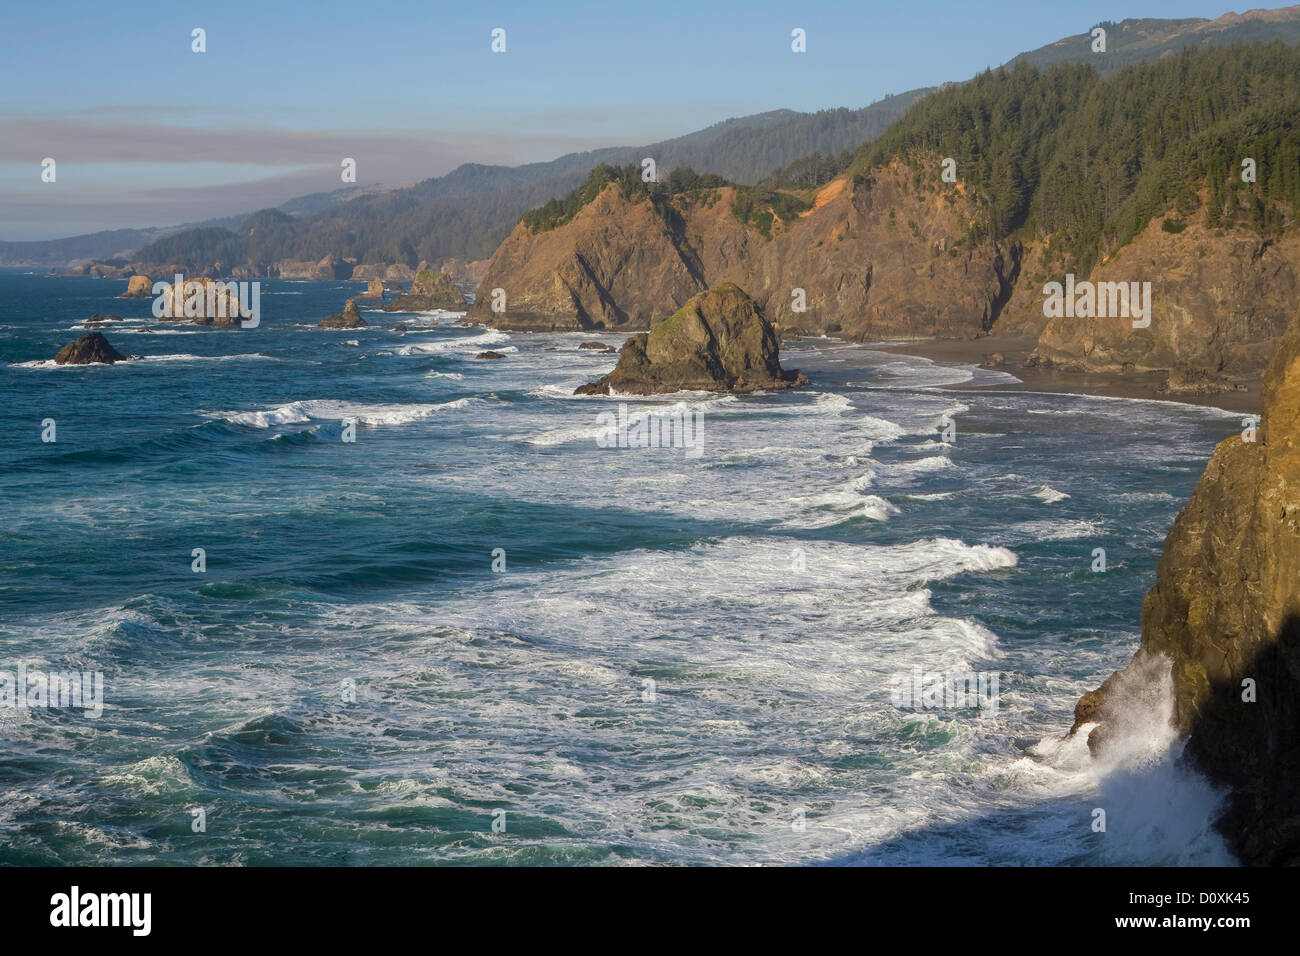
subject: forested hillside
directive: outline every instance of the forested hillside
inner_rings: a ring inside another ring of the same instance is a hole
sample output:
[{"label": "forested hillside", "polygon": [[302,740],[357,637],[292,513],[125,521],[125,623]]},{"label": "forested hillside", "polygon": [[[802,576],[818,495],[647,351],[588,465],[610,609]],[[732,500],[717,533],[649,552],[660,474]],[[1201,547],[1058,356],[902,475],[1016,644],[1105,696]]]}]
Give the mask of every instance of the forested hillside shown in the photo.
[{"label": "forested hillside", "polygon": [[[1244,222],[1264,234],[1278,232],[1300,206],[1300,51],[1277,42],[1187,52],[1102,77],[1087,66],[1065,64],[1043,73],[1028,65],[986,72],[969,83],[940,92],[919,104],[889,132],[858,152],[850,168],[860,181],[869,181],[872,169],[900,158],[933,168],[939,157],[956,159],[959,184],[976,193],[984,212],[971,231],[998,239],[1020,236],[1048,241],[1047,263],[1086,272],[1098,259],[1128,242],[1171,202],[1175,208],[1165,227],[1176,232],[1194,215],[1213,228]],[[1259,180],[1253,185],[1242,181],[1242,159],[1254,159]],[[1198,195],[1208,189],[1207,203]]]}]

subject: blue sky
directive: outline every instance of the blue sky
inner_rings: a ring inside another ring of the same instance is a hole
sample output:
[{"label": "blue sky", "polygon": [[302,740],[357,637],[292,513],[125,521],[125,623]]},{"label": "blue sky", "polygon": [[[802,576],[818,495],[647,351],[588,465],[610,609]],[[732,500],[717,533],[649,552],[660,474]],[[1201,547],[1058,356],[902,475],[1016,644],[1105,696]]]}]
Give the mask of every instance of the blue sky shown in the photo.
[{"label": "blue sky", "polygon": [[[637,145],[685,133],[725,118],[779,108],[861,107],[887,94],[966,77],[1102,20],[1132,17],[1218,17],[1226,0],[1076,3],[948,0],[904,0],[900,2],[673,2],[669,0],[530,3],[341,2],[55,3],[8,5],[0,38],[0,239],[38,239],[127,226],[163,225],[274,205],[296,195],[339,187],[339,160],[356,157],[360,184],[413,182],[472,161],[516,164],[605,145]],[[47,155],[58,161],[56,184],[41,183],[39,163]],[[807,54],[790,53],[792,28],[807,30]],[[506,29],[506,54],[490,52],[492,28]],[[206,29],[207,53],[191,53],[192,28]]]}]

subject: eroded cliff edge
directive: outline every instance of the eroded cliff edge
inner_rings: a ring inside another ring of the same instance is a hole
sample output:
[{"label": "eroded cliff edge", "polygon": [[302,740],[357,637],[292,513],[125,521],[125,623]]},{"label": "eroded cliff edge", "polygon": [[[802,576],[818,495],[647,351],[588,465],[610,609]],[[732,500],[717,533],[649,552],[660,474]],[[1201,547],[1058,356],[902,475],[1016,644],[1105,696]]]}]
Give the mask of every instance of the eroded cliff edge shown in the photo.
[{"label": "eroded cliff edge", "polygon": [[1140,675],[1171,669],[1174,728],[1187,737],[1184,756],[1213,782],[1229,790],[1218,826],[1241,862],[1258,865],[1300,865],[1300,317],[1296,317],[1285,334],[1265,377],[1261,420],[1257,433],[1234,436],[1221,442],[1168,536],[1158,567],[1156,584],[1143,601],[1141,645],[1132,662],[1078,702],[1073,732],[1090,726],[1089,747],[1100,753],[1133,704],[1130,690]]}]

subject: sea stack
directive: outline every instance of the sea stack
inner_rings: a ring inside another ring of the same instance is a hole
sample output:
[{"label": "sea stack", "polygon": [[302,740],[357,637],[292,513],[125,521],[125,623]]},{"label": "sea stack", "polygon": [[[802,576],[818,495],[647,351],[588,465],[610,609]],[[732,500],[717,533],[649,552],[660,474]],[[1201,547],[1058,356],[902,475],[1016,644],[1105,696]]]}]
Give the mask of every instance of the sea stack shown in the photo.
[{"label": "sea stack", "polygon": [[1134,700],[1168,674],[1172,683],[1174,729],[1187,737],[1184,758],[1229,793],[1217,826],[1241,862],[1250,865],[1300,865],[1300,320],[1298,316],[1284,335],[1264,381],[1261,422],[1221,442],[1167,538],[1154,586],[1143,601],[1141,645],[1132,662],[1078,702],[1072,733],[1091,726],[1088,742],[1094,753],[1102,752],[1134,709]]},{"label": "sea stack", "polygon": [[160,319],[164,321],[174,321],[187,320],[195,324],[217,326],[236,326],[242,323],[240,298],[233,284],[225,283],[206,277],[193,277],[168,284],[160,292],[162,304]]},{"label": "sea stack", "polygon": [[126,360],[127,357],[116,351],[100,332],[91,332],[64,346],[59,350],[54,359],[57,365],[109,364]]},{"label": "sea stack", "polygon": [[382,299],[384,294],[384,288],[382,279],[378,277],[371,277],[368,282],[367,288],[366,292],[356,298],[363,299]]},{"label": "sea stack", "polygon": [[152,284],[148,275],[133,275],[128,280],[128,286],[126,290],[120,297],[127,298],[152,298]]},{"label": "sea stack", "polygon": [[695,295],[673,315],[653,324],[650,332],[634,335],[624,343],[615,369],[596,382],[580,386],[574,394],[606,395],[619,393],[645,395],[687,390],[741,392],[785,389],[809,384],[802,372],[782,370],[779,361],[779,349],[775,331],[746,292],[731,282]]},{"label": "sea stack", "polygon": [[456,287],[449,276],[442,272],[435,273],[423,268],[415,276],[409,292],[400,296],[385,306],[384,310],[390,312],[399,311],[410,312],[437,309],[452,311],[464,311],[466,307],[466,298]]},{"label": "sea stack", "polygon": [[355,299],[348,299],[342,313],[330,316],[318,323],[319,327],[334,329],[346,329],[367,327],[368,323],[361,315]]}]

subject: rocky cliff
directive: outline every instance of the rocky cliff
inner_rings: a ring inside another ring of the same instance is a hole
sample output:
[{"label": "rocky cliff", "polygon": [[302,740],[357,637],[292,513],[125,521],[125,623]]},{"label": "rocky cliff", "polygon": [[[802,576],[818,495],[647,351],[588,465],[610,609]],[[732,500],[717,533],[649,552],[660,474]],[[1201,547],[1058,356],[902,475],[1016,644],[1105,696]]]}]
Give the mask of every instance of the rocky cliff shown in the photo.
[{"label": "rocky cliff", "polygon": [[[895,163],[858,182],[842,176],[820,189],[796,197],[806,209],[791,213],[730,186],[690,191],[657,205],[647,199],[631,200],[612,182],[563,226],[535,231],[522,221],[493,256],[470,313],[472,318],[507,328],[584,329],[645,329],[655,316],[672,312],[705,288],[731,281],[747,289],[770,320],[784,331],[833,332],[860,339],[933,335],[972,339],[990,329],[1017,276],[1017,248],[968,238],[978,207],[958,185],[945,184],[907,164]],[[505,312],[491,311],[495,288],[505,293]],[[737,210],[748,203],[754,207],[743,221]]]},{"label": "rocky cliff", "polygon": [[787,372],[779,364],[777,339],[773,329],[752,300],[742,289],[732,283],[726,283],[693,297],[673,315],[654,324],[649,332],[630,337],[622,348],[616,368],[596,382],[578,387],[574,394],[657,394],[684,390],[740,392],[785,389],[808,384],[807,378],[797,371]]},{"label": "rocky cliff", "polygon": [[[352,264],[336,257],[326,256],[318,262],[280,260],[271,271],[280,278],[287,279],[333,280],[351,278],[353,271]],[[219,269],[215,274],[220,275],[225,273]]]},{"label": "rocky cliff", "polygon": [[1213,781],[1230,789],[1219,827],[1242,861],[1251,864],[1300,864],[1300,320],[1298,316],[1280,341],[1265,379],[1260,426],[1221,442],[1167,539],[1154,586],[1143,605],[1141,645],[1131,664],[1078,703],[1074,732],[1090,726],[1089,746],[1096,752],[1107,746],[1115,727],[1124,721],[1132,696],[1118,689],[1142,674],[1172,673],[1174,726],[1187,736],[1185,755]]},{"label": "rocky cliff", "polygon": [[[1134,328],[1128,318],[1055,318],[1045,322],[1034,355],[1035,361],[1089,371],[1114,372],[1174,371],[1174,388],[1182,378],[1202,378],[1208,387],[1259,376],[1267,366],[1300,298],[1300,235],[1265,240],[1256,232],[1242,228],[1210,230],[1198,219],[1181,224],[1178,232],[1167,231],[1163,217],[1152,220],[1134,241],[1121,248],[1086,277],[1092,283],[1150,281],[1153,312],[1149,328]],[[1025,312],[1042,314],[1042,283],[1025,288]]]},{"label": "rocky cliff", "polygon": [[[693,250],[674,234],[649,201],[630,201],[611,183],[567,224],[555,229],[534,233],[522,220],[493,255],[469,312],[469,318],[510,329],[567,330],[598,328],[621,329],[647,329],[653,316],[672,313],[706,285]],[[504,292],[504,311],[492,311],[493,301],[501,301],[496,289]]]}]

